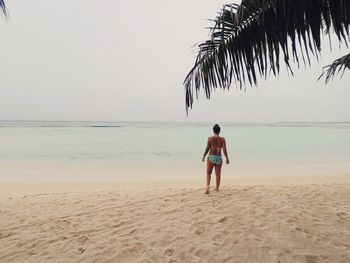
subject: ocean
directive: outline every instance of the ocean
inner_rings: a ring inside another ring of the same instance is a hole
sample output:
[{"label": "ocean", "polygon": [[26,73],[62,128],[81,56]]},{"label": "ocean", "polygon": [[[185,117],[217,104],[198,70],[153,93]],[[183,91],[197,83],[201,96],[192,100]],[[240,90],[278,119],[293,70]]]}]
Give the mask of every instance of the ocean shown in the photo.
[{"label": "ocean", "polygon": [[[57,122],[35,121],[0,121],[0,177],[31,177],[29,176],[71,178],[88,175],[114,179],[123,179],[132,177],[159,178],[166,180],[170,178],[191,178],[203,176],[205,172],[205,163],[201,162],[207,139],[212,133],[213,123],[167,123],[145,122]],[[219,123],[222,129],[221,135],[225,137],[231,164],[223,166],[223,176],[275,176],[312,174],[317,175],[350,174],[350,123],[289,123],[243,124]]]}]

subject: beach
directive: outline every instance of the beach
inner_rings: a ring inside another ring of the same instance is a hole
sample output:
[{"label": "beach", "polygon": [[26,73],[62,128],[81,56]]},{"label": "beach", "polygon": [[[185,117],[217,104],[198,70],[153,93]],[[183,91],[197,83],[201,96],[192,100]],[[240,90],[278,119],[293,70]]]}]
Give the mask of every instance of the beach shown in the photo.
[{"label": "beach", "polygon": [[310,184],[296,183],[256,185],[252,184],[238,185],[224,185],[219,192],[212,191],[209,195],[204,195],[204,188],[177,185],[169,188],[163,185],[148,187],[118,187],[113,191],[100,185],[101,190],[86,188],[78,191],[58,189],[46,191],[33,188],[33,184],[28,184],[20,190],[7,185],[7,191],[1,191],[0,228],[0,262],[282,262],[350,262],[350,186],[349,177],[334,183]]},{"label": "beach", "polygon": [[40,1],[0,0],[1,56],[0,137],[0,263],[319,263],[350,263],[350,70],[350,1],[232,1],[175,1],[99,1]]},{"label": "beach", "polygon": [[223,134],[227,141],[231,164],[222,166],[222,191],[214,192],[215,175],[213,175],[210,195],[205,195],[205,163],[200,161],[211,126],[206,124],[156,123],[52,123],[22,122],[16,123],[2,122],[0,133],[0,262],[199,262],[309,262],[350,262],[350,141],[349,124],[290,124],[242,125],[234,124],[225,126]]}]

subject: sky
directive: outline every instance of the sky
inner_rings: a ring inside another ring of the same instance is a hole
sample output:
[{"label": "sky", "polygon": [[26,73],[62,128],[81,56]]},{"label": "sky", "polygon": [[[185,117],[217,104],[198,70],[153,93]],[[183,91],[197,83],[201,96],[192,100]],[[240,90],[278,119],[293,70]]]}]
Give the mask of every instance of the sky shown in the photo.
[{"label": "sky", "polygon": [[280,77],[269,76],[266,80],[260,78],[258,87],[247,86],[244,91],[233,85],[229,91],[217,90],[210,100],[206,100],[202,92],[198,101],[194,102],[193,108],[186,116],[183,81],[195,60],[194,44],[207,39],[209,31],[205,28],[211,25],[210,21],[227,1],[191,0],[168,1],[164,0],[136,1],[94,0],[66,0],[58,1],[36,0],[26,1],[8,0],[9,20],[0,15],[0,120],[134,121],[215,122],[317,122],[350,121],[349,101],[350,97],[350,71],[326,85],[321,81],[317,81],[323,67],[350,50],[344,46],[340,50],[337,41],[333,41],[333,49],[331,53],[327,41],[323,41],[323,51],[320,60],[312,60],[312,67],[308,67],[293,65],[295,76],[290,76],[282,66]]}]

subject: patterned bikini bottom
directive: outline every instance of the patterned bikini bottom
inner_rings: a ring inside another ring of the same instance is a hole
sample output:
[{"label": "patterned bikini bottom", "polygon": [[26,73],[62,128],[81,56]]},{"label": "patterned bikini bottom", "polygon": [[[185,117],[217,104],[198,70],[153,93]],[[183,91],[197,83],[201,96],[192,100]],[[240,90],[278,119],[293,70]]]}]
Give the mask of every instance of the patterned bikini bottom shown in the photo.
[{"label": "patterned bikini bottom", "polygon": [[215,165],[217,164],[217,165],[222,163],[222,159],[223,160],[221,156],[215,155],[209,155],[208,157],[211,162]]}]

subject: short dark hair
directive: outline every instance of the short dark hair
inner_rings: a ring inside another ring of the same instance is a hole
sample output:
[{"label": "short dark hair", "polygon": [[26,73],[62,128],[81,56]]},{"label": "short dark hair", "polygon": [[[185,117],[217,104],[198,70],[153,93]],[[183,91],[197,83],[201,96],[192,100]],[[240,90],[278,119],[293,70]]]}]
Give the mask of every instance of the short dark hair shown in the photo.
[{"label": "short dark hair", "polygon": [[219,134],[221,129],[219,125],[217,124],[215,124],[213,128],[213,132],[216,134]]}]

